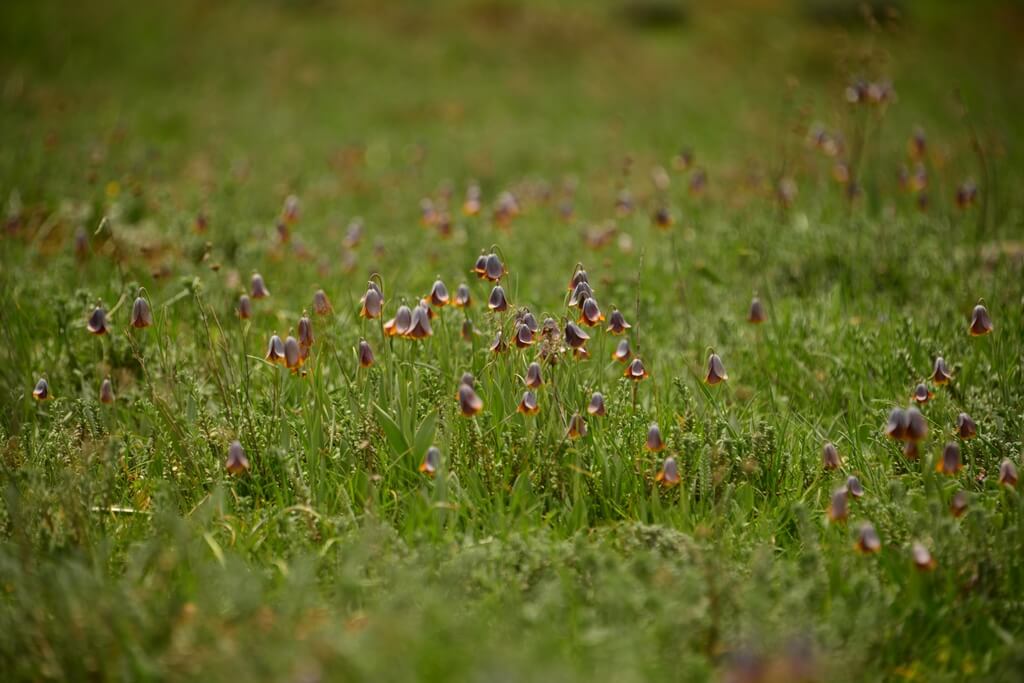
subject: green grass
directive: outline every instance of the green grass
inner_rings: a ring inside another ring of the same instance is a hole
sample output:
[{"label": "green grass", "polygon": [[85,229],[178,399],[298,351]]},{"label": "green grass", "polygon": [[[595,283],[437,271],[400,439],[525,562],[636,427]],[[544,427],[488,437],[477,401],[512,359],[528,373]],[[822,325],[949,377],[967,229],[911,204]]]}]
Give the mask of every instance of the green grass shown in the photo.
[{"label": "green grass", "polygon": [[[1024,311],[1021,176],[1020,10],[997,1],[948,6],[901,2],[902,20],[870,28],[821,3],[734,2],[673,12],[645,2],[638,21],[619,2],[267,3],[107,2],[19,4],[0,8],[0,197],[8,206],[0,253],[0,635],[0,668],[9,680],[740,680],[1014,680],[1024,661],[1024,510],[1019,489],[998,484],[999,463],[1024,453]],[[605,315],[616,305],[632,325],[628,338],[652,376],[634,386],[609,356],[618,338],[591,328],[590,359],[545,365],[536,417],[514,412],[539,345],[494,356],[487,348],[520,307],[565,323],[568,279],[582,262]],[[472,288],[469,311],[441,308],[427,340],[382,339],[380,321],[358,318],[359,301],[373,272],[383,284],[386,317],[427,293],[435,279]],[[881,432],[890,409],[904,405],[941,354],[955,375],[922,410],[931,428],[916,462]],[[263,361],[269,336],[293,331],[309,309],[317,339],[301,376]],[[832,176],[832,160],[806,142],[815,121],[841,134],[860,193],[852,202]],[[915,125],[927,131],[928,210],[897,183]],[[469,272],[479,252],[494,249],[503,257],[509,313],[485,312],[490,287]],[[978,422],[978,438],[960,442],[965,468],[953,477],[933,469],[963,410]],[[843,89],[859,78],[892,81],[898,98],[886,107],[847,105]],[[420,199],[441,199],[451,185],[452,235],[420,225]],[[853,474],[865,487],[845,523],[828,521],[829,498]],[[465,371],[473,372],[485,409],[472,419],[459,415],[455,389]],[[599,390],[609,410],[576,441],[565,430]],[[257,270],[272,291],[243,322],[234,307]],[[671,157],[687,145],[710,181],[700,197]],[[303,202],[289,243],[280,244],[274,227],[288,194]],[[523,211],[503,230],[490,217],[501,191],[514,191]],[[131,303],[140,291],[153,307],[154,327],[130,328]],[[252,467],[237,477],[224,470],[229,444],[239,439]],[[870,556],[853,549],[862,522],[876,527],[883,549]],[[983,297],[995,332],[971,338],[969,314]],[[730,379],[714,387],[702,382],[711,349],[722,357]],[[110,312],[110,334],[91,336],[85,321],[98,301]],[[683,482],[669,489],[654,480],[666,455],[677,458]],[[954,191],[969,177],[981,186],[977,205],[957,209]],[[480,217],[458,210],[470,181],[484,190]],[[923,542],[938,563],[933,572],[915,570],[910,547]],[[769,321],[756,327],[744,320],[755,291],[765,303]],[[416,471],[430,444],[443,453],[437,477]],[[822,469],[821,447],[831,440],[843,458],[838,472]],[[643,449],[653,421],[669,446],[659,455]],[[357,216],[366,224],[360,244],[345,246],[346,227]],[[670,206],[676,223],[665,231],[650,222],[657,207]],[[566,224],[557,207],[573,182],[575,219]],[[378,362],[360,370],[355,348],[365,337]],[[968,513],[954,518],[949,501],[961,489],[971,498]],[[318,287],[333,301],[330,316],[311,314]],[[637,209],[616,215],[619,189],[629,188]],[[616,228],[607,246],[588,245],[587,232]],[[776,195],[784,178],[800,189],[788,207]],[[659,191],[650,178],[656,165],[669,170],[670,187]],[[110,376],[117,401],[100,404],[99,385]],[[53,400],[32,399],[39,377],[47,378]],[[458,334],[467,315],[479,333],[468,343]]]}]

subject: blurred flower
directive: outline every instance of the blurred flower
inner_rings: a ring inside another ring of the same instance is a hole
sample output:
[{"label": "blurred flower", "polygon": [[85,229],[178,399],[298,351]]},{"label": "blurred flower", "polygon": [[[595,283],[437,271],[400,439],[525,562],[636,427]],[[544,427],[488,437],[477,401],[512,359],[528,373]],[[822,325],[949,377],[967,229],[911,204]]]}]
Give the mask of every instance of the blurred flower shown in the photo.
[{"label": "blurred flower", "polygon": [[461,413],[467,417],[471,417],[479,413],[483,407],[483,402],[476,393],[472,385],[463,382],[459,384],[458,395],[458,399]]},{"label": "blurred flower", "polygon": [[114,402],[115,398],[111,381],[109,378],[105,378],[102,383],[100,388],[99,397],[100,402],[104,404],[111,404]]},{"label": "blurred flower", "polygon": [[570,420],[567,435],[571,439],[577,439],[586,435],[587,431],[586,423],[583,418],[579,413],[574,413]]},{"label": "blurred flower", "polygon": [[369,344],[365,339],[360,339],[358,346],[358,355],[359,363],[362,368],[369,368],[374,364],[375,360],[372,349]]},{"label": "blurred flower", "polygon": [[320,289],[314,293],[312,305],[315,314],[319,316],[325,316],[331,313],[332,307],[330,302],[324,290]]},{"label": "blurred flower", "polygon": [[852,475],[847,478],[846,488],[850,495],[858,499],[864,496],[864,490],[859,479],[855,476]]},{"label": "blurred flower", "polygon": [[246,320],[252,317],[252,306],[251,301],[248,295],[244,294],[240,296],[237,307],[237,313],[240,319]]},{"label": "blurred flower", "polygon": [[881,548],[881,542],[876,530],[872,524],[865,522],[859,527],[856,547],[859,552],[866,554],[873,554],[879,552]]},{"label": "blurred flower", "polygon": [[648,451],[657,452],[664,450],[665,446],[661,434],[659,426],[655,423],[651,423],[648,429],[646,438],[645,447]]},{"label": "blurred flower", "polygon": [[950,442],[944,448],[941,456],[936,462],[936,471],[948,475],[956,475],[962,468],[962,463],[960,450],[958,444]]},{"label": "blurred flower", "polygon": [[233,441],[229,446],[227,459],[225,465],[228,472],[234,475],[238,475],[248,471],[250,468],[250,464],[244,450],[239,441]]},{"label": "blurred flower", "polygon": [[437,447],[433,446],[428,448],[423,460],[419,466],[418,471],[426,474],[431,477],[435,475],[440,466],[441,453]]},{"label": "blurred flower", "polygon": [[841,463],[840,457],[837,449],[832,442],[826,442],[822,451],[822,457],[823,467],[828,470],[833,470],[838,468]]},{"label": "blurred flower", "polygon": [[767,320],[766,312],[760,299],[756,295],[752,300],[749,309],[747,319],[748,322],[754,324],[761,324]]},{"label": "blurred flower", "polygon": [[667,487],[672,487],[677,485],[681,482],[681,477],[679,472],[677,463],[674,457],[670,456],[664,459],[661,469],[654,479]]},{"label": "blurred flower", "polygon": [[950,510],[954,517],[958,517],[962,516],[969,506],[969,499],[968,495],[965,491],[960,490],[952,497],[950,505]]},{"label": "blurred flower", "polygon": [[958,416],[956,422],[957,434],[962,439],[971,439],[977,436],[977,428],[975,423],[971,417],[965,412],[961,412]]},{"label": "blurred flower", "polygon": [[931,571],[936,568],[937,563],[926,546],[919,542],[915,541],[912,546],[911,552],[914,564],[917,569],[921,571]]},{"label": "blurred flower", "polygon": [[50,399],[51,397],[49,385],[45,378],[40,378],[35,386],[33,393],[33,397],[38,401],[42,401]]},{"label": "blurred flower", "polygon": [[452,302],[453,305],[458,308],[466,308],[471,306],[472,300],[470,291],[467,285],[464,283],[458,286],[455,296]]},{"label": "blurred flower", "polygon": [[254,273],[252,276],[250,286],[250,291],[252,299],[262,299],[270,296],[270,293],[265,284],[263,277],[258,273]]},{"label": "blurred flower", "polygon": [[845,486],[834,490],[831,499],[828,514],[830,520],[836,522],[845,521],[848,517],[848,490]]},{"label": "blurred flower", "polygon": [[1009,458],[1005,458],[1000,464],[999,473],[999,483],[1012,488],[1017,486],[1018,481],[1018,472],[1016,466]]}]

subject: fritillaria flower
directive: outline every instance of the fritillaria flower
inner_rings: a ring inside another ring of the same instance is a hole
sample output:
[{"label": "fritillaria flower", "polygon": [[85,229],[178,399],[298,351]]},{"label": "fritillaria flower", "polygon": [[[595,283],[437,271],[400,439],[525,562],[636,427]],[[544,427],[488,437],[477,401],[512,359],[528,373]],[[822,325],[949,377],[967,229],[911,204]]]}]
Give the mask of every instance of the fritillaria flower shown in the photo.
[{"label": "fritillaria flower", "polygon": [[926,546],[920,542],[914,542],[911,549],[912,558],[916,569],[920,571],[931,571],[936,568],[937,563]]},{"label": "fritillaria flower", "polygon": [[466,385],[472,388],[475,388],[475,379],[471,372],[465,372],[460,378],[459,385]]},{"label": "fritillaria flower", "polygon": [[526,348],[530,346],[534,343],[534,335],[529,326],[523,323],[519,323],[516,327],[513,341],[518,348]]},{"label": "fritillaria flower", "polygon": [[438,217],[438,213],[431,198],[423,198],[420,202],[421,221],[424,226],[429,226],[434,224]]},{"label": "fritillaria flower", "polygon": [[620,340],[611,356],[615,360],[624,363],[630,358],[631,352],[629,340],[624,338],[625,339]]},{"label": "fritillaria flower", "polygon": [[588,405],[587,410],[588,414],[595,416],[602,416],[606,415],[606,410],[604,398],[602,394],[596,391],[592,396]]},{"label": "fritillaria flower", "polygon": [[498,282],[507,271],[497,255],[492,253],[487,256],[486,259],[483,277],[488,280],[494,282]]},{"label": "fritillaria flower", "polygon": [[822,457],[823,467],[828,470],[832,470],[837,469],[840,465],[841,460],[836,446],[831,442],[826,442],[822,451]]},{"label": "fritillaria flower", "polygon": [[472,299],[470,291],[467,285],[464,283],[457,288],[456,293],[452,302],[453,305],[458,308],[466,308],[470,307],[472,303]]},{"label": "fritillaria flower", "polygon": [[937,385],[944,385],[949,383],[952,379],[952,375],[949,370],[942,356],[937,356],[934,362],[933,371],[930,380]]},{"label": "fritillaria flower", "polygon": [[648,451],[657,452],[664,450],[665,446],[661,434],[660,429],[656,423],[652,423],[649,427],[646,438],[645,447]]},{"label": "fritillaria flower", "polygon": [[662,229],[668,229],[673,223],[673,218],[670,210],[666,207],[658,207],[652,217],[652,223],[656,226]]},{"label": "fritillaria flower", "polygon": [[626,368],[624,372],[624,376],[635,381],[639,381],[648,377],[649,373],[647,372],[641,359],[638,357],[632,360]]},{"label": "fritillaria flower", "polygon": [[494,286],[488,300],[488,307],[491,312],[502,312],[508,309],[508,303],[503,289],[499,284]]},{"label": "fritillaria flower", "polygon": [[383,299],[382,293],[378,285],[374,281],[369,281],[367,290],[360,301],[360,317],[367,319],[375,319],[380,317],[382,313]]},{"label": "fritillaria flower", "polygon": [[286,198],[282,211],[282,220],[289,224],[293,224],[298,221],[300,214],[300,200],[296,195],[292,194]]},{"label": "fritillaria flower", "polygon": [[472,270],[479,278],[484,279],[486,276],[488,255],[482,252],[477,258]]},{"label": "fritillaria flower", "polygon": [[300,346],[303,351],[305,357],[315,341],[312,325],[310,318],[304,313],[298,322],[297,328],[298,340]]},{"label": "fritillaria flower", "polygon": [[679,484],[681,480],[677,462],[674,457],[670,456],[663,461],[662,468],[656,476],[655,480],[664,486],[670,488]]},{"label": "fritillaria flower", "polygon": [[482,194],[479,184],[473,183],[467,187],[465,199],[462,208],[464,215],[469,216],[474,216],[478,215],[482,206],[481,198]]},{"label": "fritillaria flower", "polygon": [[584,331],[574,322],[568,321],[565,326],[564,335],[565,341],[572,349],[581,349],[589,339],[589,335]]},{"label": "fritillaria flower", "polygon": [[767,317],[765,309],[761,300],[755,296],[751,302],[747,318],[747,322],[754,324],[760,324],[766,321]]},{"label": "fritillaria flower", "polygon": [[927,421],[921,412],[915,407],[911,407],[906,410],[907,427],[904,439],[908,441],[913,442],[918,442],[923,440],[928,434],[928,426]]},{"label": "fritillaria flower", "polygon": [[864,496],[864,490],[859,479],[855,476],[852,475],[847,478],[846,488],[850,495],[858,499]]},{"label": "fritillaria flower", "polygon": [[475,333],[472,321],[467,318],[463,322],[460,333],[461,338],[465,341],[471,341]]},{"label": "fritillaria flower", "polygon": [[889,438],[902,441],[906,439],[909,422],[907,411],[899,408],[894,408],[890,413],[883,431]]},{"label": "fritillaria flower", "polygon": [[228,472],[234,475],[240,475],[250,469],[250,464],[243,448],[239,441],[233,441],[229,446],[227,459],[225,465]]},{"label": "fritillaria flower", "polygon": [[584,281],[580,281],[573,289],[568,304],[572,307],[577,307],[582,306],[585,301],[593,296],[593,292],[588,282]]},{"label": "fritillaria flower", "polygon": [[252,314],[252,305],[249,295],[244,294],[239,297],[237,308],[237,313],[240,319],[246,320],[251,318]]},{"label": "fritillaria flower", "polygon": [[966,491],[960,490],[952,498],[950,504],[950,510],[954,517],[960,517],[966,512],[969,506],[969,497]]},{"label": "fritillaria flower", "polygon": [[483,407],[483,402],[476,393],[472,385],[464,382],[459,384],[458,393],[458,400],[461,413],[467,417],[472,417],[479,413]]},{"label": "fritillaria flower", "polygon": [[958,473],[962,468],[961,453],[958,444],[950,442],[944,448],[941,456],[936,462],[936,471],[943,474],[954,475]]},{"label": "fritillaria flower", "polygon": [[714,386],[728,379],[728,375],[720,358],[715,352],[709,355],[708,366],[705,381],[708,385]]},{"label": "fritillaria flower", "polygon": [[578,413],[574,413],[570,420],[567,435],[571,439],[577,439],[586,435],[587,431],[586,424],[582,416]]},{"label": "fritillaria flower", "polygon": [[434,283],[430,292],[429,297],[431,305],[439,308],[449,304],[450,296],[447,288],[441,279],[437,279]]},{"label": "fritillaria flower", "polygon": [[634,207],[632,196],[628,189],[622,189],[618,194],[616,199],[615,206],[617,214],[621,217],[625,217],[631,213]]},{"label": "fritillaria flower", "polygon": [[908,441],[904,444],[903,453],[908,460],[917,460],[920,456],[919,448],[916,441]]},{"label": "fritillaria flower", "polygon": [[999,483],[1010,488],[1016,487],[1018,480],[1018,472],[1014,463],[1008,458],[1006,458],[1001,462],[999,470]]},{"label": "fritillaria flower", "polygon": [[134,327],[139,329],[148,327],[153,324],[153,319],[149,304],[142,296],[136,298],[133,305],[130,324]]},{"label": "fritillaria flower", "polygon": [[490,346],[490,352],[497,354],[503,353],[508,350],[508,346],[503,337],[501,330],[498,330],[496,334],[495,338]]},{"label": "fritillaria flower", "polygon": [[623,335],[631,326],[625,319],[622,313],[618,309],[613,307],[612,312],[609,317],[609,323],[606,329],[609,332],[614,335]]},{"label": "fritillaria flower", "polygon": [[265,356],[266,360],[272,363],[285,364],[285,345],[283,340],[276,334],[271,336],[268,345],[268,349]]},{"label": "fritillaria flower", "polygon": [[109,378],[105,378],[100,387],[99,398],[100,402],[104,404],[111,404],[114,402],[115,398],[111,381]]},{"label": "fritillaria flower", "polygon": [[596,326],[605,320],[605,316],[601,312],[597,302],[593,297],[589,297],[584,302],[581,308],[581,314],[578,322],[590,327]]},{"label": "fritillaria flower", "polygon": [[258,273],[253,273],[250,284],[250,294],[253,299],[262,299],[270,296],[270,293],[265,284],[263,277]]},{"label": "fritillaria flower", "polygon": [[881,542],[876,530],[872,524],[866,522],[859,527],[856,549],[863,554],[873,554],[879,552],[881,548]]},{"label": "fritillaria flower", "polygon": [[536,333],[539,329],[539,325],[534,315],[528,309],[524,309],[518,316],[518,322],[527,327],[531,332]]},{"label": "fritillaria flower", "polygon": [[582,266],[578,264],[569,282],[568,291],[572,292],[576,289],[580,282],[588,283],[588,275],[586,271]]},{"label": "fritillaria flower", "polygon": [[517,407],[517,412],[527,415],[535,415],[539,410],[537,398],[533,391],[528,390],[523,393],[522,398]]},{"label": "fritillaria flower", "polygon": [[396,336],[403,337],[407,335],[411,329],[413,324],[413,312],[408,306],[403,304],[398,308],[394,317],[383,324],[383,331],[386,336]]},{"label": "fritillaria flower", "polygon": [[703,194],[707,186],[707,173],[702,169],[696,169],[691,177],[688,190],[691,196],[698,197]]},{"label": "fritillaria flower", "polygon": [[49,386],[47,380],[44,378],[40,378],[34,388],[33,393],[33,397],[38,401],[42,401],[50,399],[51,397]]},{"label": "fritillaria flower", "polygon": [[106,334],[108,331],[106,315],[106,311],[100,306],[96,306],[87,320],[87,328],[90,333],[98,336]]},{"label": "fritillaria flower", "polygon": [[974,421],[967,413],[961,412],[958,416],[956,422],[957,434],[962,439],[971,439],[977,436],[977,427]]},{"label": "fritillaria flower", "polygon": [[420,302],[412,312],[411,321],[407,331],[403,336],[413,339],[423,339],[432,336],[433,333],[430,321],[430,309],[424,304]]},{"label": "fritillaria flower", "polygon": [[980,301],[973,309],[970,323],[969,332],[971,336],[983,336],[992,332],[993,326],[989,313],[982,301]]},{"label": "fritillaria flower", "polygon": [[343,246],[349,249],[354,249],[359,245],[362,240],[364,229],[364,224],[360,216],[352,219],[347,227],[345,238],[343,240]]},{"label": "fritillaria flower", "polygon": [[284,340],[284,365],[295,374],[303,363],[303,359],[302,350],[297,339],[290,335]]},{"label": "fritillaria flower", "polygon": [[910,158],[915,161],[922,161],[925,157],[927,150],[927,142],[925,134],[922,128],[916,126],[907,144],[907,151]]},{"label": "fritillaria flower", "polygon": [[924,383],[919,383],[915,389],[911,399],[919,404],[924,404],[934,397],[934,393],[930,391]]},{"label": "fritillaria flower", "polygon": [[673,168],[678,171],[686,171],[691,167],[695,159],[693,150],[687,147],[682,149],[672,158]]},{"label": "fritillaria flower", "polygon": [[441,454],[439,449],[432,445],[427,451],[422,462],[418,467],[418,471],[432,477],[435,475],[440,465]]},{"label": "fritillaria flower", "polygon": [[533,389],[539,388],[543,383],[541,367],[537,362],[533,362],[528,366],[524,382],[527,387]]},{"label": "fritillaria flower", "polygon": [[978,192],[977,186],[973,180],[967,180],[957,188],[955,200],[959,209],[966,209],[972,206],[976,200]]},{"label": "fritillaria flower", "polygon": [[320,289],[316,291],[313,297],[312,307],[316,315],[321,316],[325,316],[330,314],[332,310],[332,306],[324,290]]},{"label": "fritillaria flower", "polygon": [[358,345],[358,355],[359,363],[362,368],[369,368],[374,364],[375,360],[372,349],[369,344],[365,339],[361,339]]},{"label": "fritillaria flower", "polygon": [[840,487],[833,492],[830,503],[828,514],[830,520],[836,522],[845,521],[848,517],[848,491],[847,487]]}]

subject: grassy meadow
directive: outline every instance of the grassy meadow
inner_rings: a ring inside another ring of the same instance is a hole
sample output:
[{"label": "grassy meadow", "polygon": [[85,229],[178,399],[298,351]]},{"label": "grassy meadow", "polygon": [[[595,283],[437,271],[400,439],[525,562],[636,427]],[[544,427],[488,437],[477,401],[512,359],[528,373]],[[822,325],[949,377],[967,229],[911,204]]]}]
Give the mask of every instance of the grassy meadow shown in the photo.
[{"label": "grassy meadow", "polygon": [[1014,1],[857,3],[843,0],[593,0],[150,2],[41,0],[0,5],[0,671],[4,680],[357,681],[1017,681],[1024,664],[1024,507],[1016,472],[1024,463],[1024,121],[1024,10]]}]

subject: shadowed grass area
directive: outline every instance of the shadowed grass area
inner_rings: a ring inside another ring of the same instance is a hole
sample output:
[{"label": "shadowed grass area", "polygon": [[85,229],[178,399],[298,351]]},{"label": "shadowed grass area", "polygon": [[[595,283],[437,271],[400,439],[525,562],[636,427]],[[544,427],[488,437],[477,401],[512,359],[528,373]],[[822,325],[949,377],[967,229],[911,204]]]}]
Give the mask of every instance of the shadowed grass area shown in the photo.
[{"label": "shadowed grass area", "polygon": [[[0,493],[0,667],[13,680],[729,680],[1012,680],[1023,662],[1024,510],[1014,476],[1024,448],[1024,251],[1020,207],[1021,11],[1012,3],[903,3],[858,20],[846,2],[525,2],[458,0],[439,3],[302,2],[133,4],[108,0],[80,5],[50,1],[0,8],[0,198],[7,208],[0,252]],[[566,344],[566,324],[580,318],[566,285],[582,266],[605,318],[618,308],[631,326],[622,337],[587,326],[589,359],[577,360]],[[385,336],[382,323],[428,296],[435,280],[470,289],[471,307],[432,304],[431,337]],[[928,428],[915,460],[883,432],[891,410],[908,406],[919,382],[934,395],[918,407]],[[296,373],[266,359],[269,338],[296,336],[307,313],[315,338]],[[486,310],[494,285],[470,272],[481,252],[499,258],[508,311]],[[535,416],[517,412],[530,362],[543,366]],[[456,398],[463,372],[472,372],[483,410],[466,418]],[[623,338],[650,376],[634,383],[611,354]],[[236,312],[255,272],[270,290],[244,319]],[[369,278],[383,289],[383,317],[358,316]],[[526,349],[512,345],[527,307],[540,324]],[[968,334],[979,299],[994,322],[991,335]],[[152,327],[130,325],[137,296],[152,308]],[[239,441],[249,467],[226,471],[229,444]],[[98,305],[107,314],[107,334],[90,335],[86,323]],[[879,552],[857,552],[867,522],[882,540]],[[938,470],[948,443],[958,445],[962,470]],[[728,381],[705,382],[710,354],[721,357]],[[418,470],[431,445],[442,454],[433,477]],[[767,313],[763,325],[746,320],[755,295]],[[931,378],[939,355],[953,376],[946,385]],[[586,413],[594,391],[603,394],[607,415]],[[840,467],[823,467],[824,444],[836,445]],[[977,422],[976,438],[956,427],[961,412]],[[359,367],[359,341],[373,349],[373,366]],[[655,423],[666,448],[645,448]],[[100,384],[109,377],[115,400],[101,403]],[[330,311],[314,310],[318,288],[330,299]],[[567,435],[578,413],[586,435]],[[464,210],[478,186],[480,212]],[[41,377],[49,398],[32,397]]]}]

